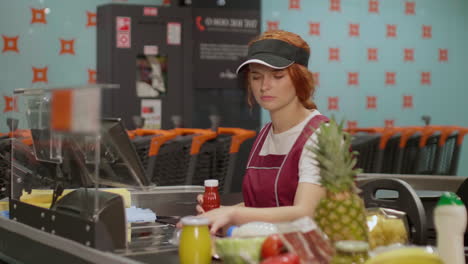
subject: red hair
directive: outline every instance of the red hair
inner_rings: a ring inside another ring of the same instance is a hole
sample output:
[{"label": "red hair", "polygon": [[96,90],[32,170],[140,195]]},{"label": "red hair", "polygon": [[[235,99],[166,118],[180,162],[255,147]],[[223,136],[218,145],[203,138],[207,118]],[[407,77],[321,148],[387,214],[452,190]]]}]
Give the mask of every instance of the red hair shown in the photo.
[{"label": "red hair", "polygon": [[[296,94],[299,100],[304,107],[308,109],[317,109],[316,104],[311,100],[315,93],[315,87],[312,73],[305,66],[295,63],[286,69],[295,88]],[[269,30],[271,31],[266,31],[258,37],[250,42],[249,46],[253,44],[254,42],[265,39],[276,39],[281,40],[305,50],[310,54],[310,47],[299,35],[283,30]],[[248,104],[252,107],[254,100],[249,81],[249,72],[247,72],[247,77],[246,79],[248,91]]]}]

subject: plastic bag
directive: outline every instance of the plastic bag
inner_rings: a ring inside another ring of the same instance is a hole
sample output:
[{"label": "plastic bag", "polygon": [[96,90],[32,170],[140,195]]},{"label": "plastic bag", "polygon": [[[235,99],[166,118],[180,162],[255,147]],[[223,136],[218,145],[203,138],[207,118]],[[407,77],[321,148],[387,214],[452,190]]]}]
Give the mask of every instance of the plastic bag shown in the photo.
[{"label": "plastic bag", "polygon": [[287,248],[289,252],[295,253],[301,259],[301,263],[315,264],[316,263],[329,263],[333,256],[334,250],[330,242],[327,237],[310,217],[303,217],[291,222],[277,224],[278,231],[281,239]]},{"label": "plastic bag", "polygon": [[367,217],[367,223],[369,230],[369,245],[371,249],[381,246],[387,246],[393,244],[404,244],[408,243],[408,225],[406,217],[406,213],[397,210],[385,208],[368,208],[366,213]]}]

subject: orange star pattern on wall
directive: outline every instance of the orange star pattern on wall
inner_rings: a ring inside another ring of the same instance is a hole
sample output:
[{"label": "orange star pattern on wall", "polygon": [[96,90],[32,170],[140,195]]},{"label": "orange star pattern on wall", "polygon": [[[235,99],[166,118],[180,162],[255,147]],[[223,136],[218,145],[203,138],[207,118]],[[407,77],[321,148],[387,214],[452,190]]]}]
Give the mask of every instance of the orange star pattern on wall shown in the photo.
[{"label": "orange star pattern on wall", "polygon": [[405,48],[404,51],[404,61],[414,61],[414,49],[409,49]]},{"label": "orange star pattern on wall", "polygon": [[10,37],[3,35],[2,36],[4,44],[2,51],[2,53],[8,52],[9,51],[19,53],[18,44],[18,42],[19,36]]},{"label": "orange star pattern on wall", "polygon": [[430,85],[431,83],[431,72],[421,72],[421,85]]},{"label": "orange star pattern on wall", "polygon": [[439,49],[439,61],[448,61],[448,49]]},{"label": "orange star pattern on wall", "polygon": [[387,24],[386,27],[387,31],[385,32],[387,32],[386,36],[388,37],[386,38],[396,37],[396,32],[397,26],[392,24]]},{"label": "orange star pattern on wall", "polygon": [[384,119],[384,124],[385,128],[393,128],[395,123],[395,120],[391,119],[386,119],[385,121]]},{"label": "orange star pattern on wall", "polygon": [[320,85],[320,73],[318,72],[314,72],[313,74],[312,72],[315,87],[319,87]]},{"label": "orange star pattern on wall", "polygon": [[70,40],[60,39],[61,47],[61,49],[59,53],[61,55],[66,54],[70,54],[75,55],[74,44],[75,40],[73,39]]},{"label": "orange star pattern on wall", "polygon": [[87,17],[87,22],[86,27],[89,27],[96,26],[96,13],[88,11],[86,11]]},{"label": "orange star pattern on wall", "polygon": [[368,12],[371,13],[379,13],[379,4],[378,0],[369,0],[369,5]]},{"label": "orange star pattern on wall", "polygon": [[415,15],[415,2],[405,2],[405,14],[408,15]]},{"label": "orange star pattern on wall", "polygon": [[375,96],[366,96],[366,102],[367,100],[366,108],[369,109],[376,109],[377,107],[377,97]]},{"label": "orange star pattern on wall", "polygon": [[396,81],[396,72],[386,72],[385,75],[385,84],[388,85],[395,85]]},{"label": "orange star pattern on wall", "polygon": [[31,8],[32,15],[30,24],[31,23],[32,24],[38,23],[47,24],[46,17],[46,12],[45,14],[46,9],[44,8],[41,9]]},{"label": "orange star pattern on wall", "polygon": [[359,85],[359,73],[357,72],[348,72],[348,85],[352,85],[354,86]]},{"label": "orange star pattern on wall", "polygon": [[350,25],[349,23],[349,36],[354,37],[352,36],[356,37],[359,37],[360,35],[360,26],[359,24],[355,24],[351,23]]},{"label": "orange star pattern on wall", "polygon": [[336,95],[335,97],[328,97],[328,110],[337,110],[339,109],[338,102],[339,104],[339,99]]},{"label": "orange star pattern on wall", "polygon": [[15,96],[3,96],[5,101],[5,106],[3,112],[9,112],[13,111],[18,112],[17,99],[17,97]]},{"label": "orange star pattern on wall", "polygon": [[368,57],[368,61],[378,61],[378,49],[376,48],[368,48],[368,55],[367,53]]},{"label": "orange star pattern on wall", "polygon": [[339,0],[330,0],[330,11],[340,12],[341,10],[341,1]]},{"label": "orange star pattern on wall", "polygon": [[289,9],[294,9],[299,10],[300,8],[300,0],[289,0]]},{"label": "orange star pattern on wall", "polygon": [[88,69],[87,72],[88,70],[88,82],[89,84],[93,84],[96,83],[96,70],[92,69]]},{"label": "orange star pattern on wall", "polygon": [[329,48],[329,61],[339,61],[340,59],[340,49],[338,48]]},{"label": "orange star pattern on wall", "polygon": [[352,120],[348,121],[347,120],[347,125],[348,129],[353,129],[358,127],[358,125],[357,121],[354,120],[350,121]]},{"label": "orange star pattern on wall", "polygon": [[320,36],[320,23],[314,22],[309,22],[309,35],[313,35]]},{"label": "orange star pattern on wall", "polygon": [[267,21],[267,30],[278,30],[279,28],[279,21]]},{"label": "orange star pattern on wall", "polygon": [[41,82],[48,83],[48,77],[47,75],[48,67],[39,68],[32,66],[33,74],[33,76],[32,83],[36,83]]},{"label": "orange star pattern on wall", "polygon": [[413,96],[411,95],[403,95],[403,108],[413,108]]},{"label": "orange star pattern on wall", "polygon": [[422,32],[423,32],[422,36],[424,39],[428,39],[432,38],[432,26],[428,25],[423,25],[422,28]]}]

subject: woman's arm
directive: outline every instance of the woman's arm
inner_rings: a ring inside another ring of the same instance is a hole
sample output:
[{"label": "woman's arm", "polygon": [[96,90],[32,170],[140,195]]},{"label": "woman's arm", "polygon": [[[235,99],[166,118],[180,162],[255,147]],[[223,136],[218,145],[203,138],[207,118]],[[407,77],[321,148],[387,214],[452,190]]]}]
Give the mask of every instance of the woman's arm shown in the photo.
[{"label": "woman's arm", "polygon": [[325,191],[320,185],[302,182],[298,184],[295,196],[294,205],[290,206],[286,206],[266,208],[254,208],[242,206],[227,206],[210,211],[201,215],[201,216],[209,219],[211,223],[211,232],[216,233],[221,228],[228,225],[238,225],[254,221],[276,222],[291,221],[304,216],[308,216],[313,217],[315,209],[321,198],[325,196]]}]

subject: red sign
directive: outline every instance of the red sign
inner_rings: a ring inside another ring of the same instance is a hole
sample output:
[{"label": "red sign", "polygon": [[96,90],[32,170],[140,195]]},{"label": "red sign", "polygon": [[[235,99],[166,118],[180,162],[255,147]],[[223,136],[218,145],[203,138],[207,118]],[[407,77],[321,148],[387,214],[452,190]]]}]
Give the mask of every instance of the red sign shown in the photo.
[{"label": "red sign", "polygon": [[143,15],[146,16],[157,16],[158,14],[158,9],[155,7],[144,7],[143,11]]},{"label": "red sign", "polygon": [[129,17],[116,17],[116,47],[119,48],[130,48],[131,46],[131,18]]}]

